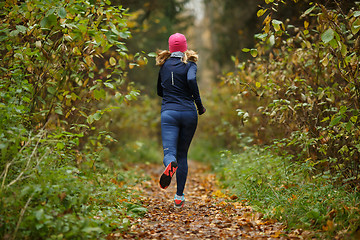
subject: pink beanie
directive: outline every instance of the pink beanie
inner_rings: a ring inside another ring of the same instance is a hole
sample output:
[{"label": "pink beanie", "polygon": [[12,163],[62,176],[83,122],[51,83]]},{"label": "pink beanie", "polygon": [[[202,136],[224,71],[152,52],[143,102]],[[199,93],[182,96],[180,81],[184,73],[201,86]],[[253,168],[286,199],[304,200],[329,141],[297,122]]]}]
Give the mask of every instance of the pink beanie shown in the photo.
[{"label": "pink beanie", "polygon": [[169,51],[172,52],[170,53],[179,51],[184,52],[187,50],[187,45],[186,38],[183,34],[177,33],[174,34],[170,36],[168,41],[169,45]]}]

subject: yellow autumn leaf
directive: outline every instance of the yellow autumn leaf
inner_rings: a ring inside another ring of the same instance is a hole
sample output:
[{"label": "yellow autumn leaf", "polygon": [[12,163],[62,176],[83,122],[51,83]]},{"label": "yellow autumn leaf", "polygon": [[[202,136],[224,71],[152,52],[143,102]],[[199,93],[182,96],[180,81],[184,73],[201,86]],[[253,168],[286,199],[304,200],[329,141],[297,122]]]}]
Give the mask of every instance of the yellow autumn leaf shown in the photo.
[{"label": "yellow autumn leaf", "polygon": [[223,198],[227,196],[222,192],[219,190],[216,191],[212,194],[216,197],[221,198]]},{"label": "yellow autumn leaf", "polygon": [[308,29],[309,23],[308,21],[304,21],[304,28],[307,29]]},{"label": "yellow autumn leaf", "polygon": [[271,22],[271,18],[270,14],[268,15],[267,16],[264,20],[263,23],[265,25],[270,23]]},{"label": "yellow autumn leaf", "polygon": [[74,47],[72,50],[73,53],[77,55],[81,55],[81,53],[78,47]]},{"label": "yellow autumn leaf", "polygon": [[85,57],[85,60],[86,64],[90,66],[92,64],[92,60],[91,55],[90,57],[89,55]]},{"label": "yellow autumn leaf", "polygon": [[114,57],[110,57],[109,62],[111,66],[115,66],[116,64],[116,59]]},{"label": "yellow autumn leaf", "polygon": [[251,48],[250,53],[253,57],[256,57],[258,53],[257,50],[258,49],[252,49]]},{"label": "yellow autumn leaf", "polygon": [[138,65],[134,63],[129,63],[129,69],[132,69],[136,66]]},{"label": "yellow autumn leaf", "polygon": [[270,23],[268,23],[264,26],[263,30],[265,33],[269,33],[270,29]]},{"label": "yellow autumn leaf", "polygon": [[328,64],[329,63],[328,54],[319,62],[322,63],[322,64],[325,68]]},{"label": "yellow autumn leaf", "polygon": [[281,231],[277,231],[272,235],[270,236],[273,238],[279,238],[281,233]]},{"label": "yellow autumn leaf", "polygon": [[257,16],[260,17],[268,10],[266,9],[260,9],[259,11],[258,9]]}]

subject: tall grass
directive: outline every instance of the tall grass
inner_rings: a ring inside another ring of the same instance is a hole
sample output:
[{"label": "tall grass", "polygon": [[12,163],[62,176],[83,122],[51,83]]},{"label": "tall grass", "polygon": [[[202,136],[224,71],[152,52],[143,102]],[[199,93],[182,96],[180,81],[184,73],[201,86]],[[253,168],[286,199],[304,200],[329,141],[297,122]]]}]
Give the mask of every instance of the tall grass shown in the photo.
[{"label": "tall grass", "polygon": [[248,200],[255,210],[264,213],[265,218],[271,218],[286,222],[288,229],[298,228],[311,230],[314,237],[327,238],[332,238],[335,236],[346,238],[350,238],[357,230],[360,226],[360,196],[359,192],[353,191],[351,192],[343,187],[336,187],[331,182],[332,180],[329,175],[325,174],[314,176],[307,174],[310,166],[306,164],[299,165],[292,163],[286,158],[273,155],[269,150],[252,147],[239,154],[233,154],[229,151],[222,152],[220,161],[215,168],[223,185],[239,197],[238,200]]},{"label": "tall grass", "polygon": [[77,165],[69,163],[74,161],[69,153],[56,148],[57,141],[44,140],[41,135],[31,137],[14,159],[6,165],[5,169],[0,174],[1,185],[0,190],[0,239],[106,239],[107,235],[115,231],[126,231],[130,225],[130,219],[144,214],[146,210],[137,199],[138,192],[132,187],[138,182],[144,180],[145,174],[139,174],[139,170],[124,170],[120,168],[111,168],[105,163],[96,158],[95,154],[90,154],[89,159],[84,159]]}]

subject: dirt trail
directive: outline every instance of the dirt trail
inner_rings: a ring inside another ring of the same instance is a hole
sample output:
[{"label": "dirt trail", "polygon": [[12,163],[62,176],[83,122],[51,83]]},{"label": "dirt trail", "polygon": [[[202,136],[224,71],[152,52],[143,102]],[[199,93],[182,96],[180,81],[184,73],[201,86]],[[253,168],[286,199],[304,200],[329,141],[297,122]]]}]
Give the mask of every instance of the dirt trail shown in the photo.
[{"label": "dirt trail", "polygon": [[122,234],[121,238],[126,239],[300,239],[297,234],[289,234],[285,235],[283,226],[279,223],[263,220],[261,214],[255,212],[245,203],[241,203],[230,200],[237,197],[234,196],[230,197],[223,194],[217,189],[214,175],[209,173],[208,169],[200,164],[195,162],[189,162],[189,173],[185,193],[186,201],[184,207],[179,209],[173,207],[173,198],[176,191],[176,179],[174,177],[170,186],[165,190],[160,189],[158,181],[163,168],[160,166],[148,166],[148,172],[151,176],[151,180],[142,183],[143,195],[142,201],[148,211],[142,219],[138,219],[136,223],[132,226],[129,232]]}]

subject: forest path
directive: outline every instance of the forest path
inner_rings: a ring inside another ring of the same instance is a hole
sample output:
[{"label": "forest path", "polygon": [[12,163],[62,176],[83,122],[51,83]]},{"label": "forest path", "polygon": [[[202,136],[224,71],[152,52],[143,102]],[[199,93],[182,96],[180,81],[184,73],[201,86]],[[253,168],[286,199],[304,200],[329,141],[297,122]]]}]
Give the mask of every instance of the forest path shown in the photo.
[{"label": "forest path", "polygon": [[186,201],[184,207],[180,209],[173,207],[173,200],[176,190],[176,178],[174,177],[171,184],[166,190],[162,190],[159,186],[159,177],[163,171],[163,167],[159,165],[147,165],[146,171],[151,177],[150,181],[142,182],[139,187],[142,191],[141,201],[148,210],[144,217],[135,221],[129,231],[120,235],[112,235],[117,239],[209,239],[300,239],[298,233],[285,234],[284,226],[279,222],[263,220],[261,214],[253,211],[251,207],[247,206],[246,202],[241,202],[233,201],[238,197],[234,196],[228,196],[222,193],[216,184],[216,178],[214,174],[210,173],[208,168],[200,163],[194,162],[189,162],[189,172],[185,192]]}]

